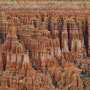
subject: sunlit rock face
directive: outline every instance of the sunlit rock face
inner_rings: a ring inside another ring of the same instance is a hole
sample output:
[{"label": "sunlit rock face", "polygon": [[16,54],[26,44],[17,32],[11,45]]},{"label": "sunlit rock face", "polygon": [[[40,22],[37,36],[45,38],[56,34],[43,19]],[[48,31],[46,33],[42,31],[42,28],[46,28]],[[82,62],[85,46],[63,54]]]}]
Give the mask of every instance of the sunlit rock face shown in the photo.
[{"label": "sunlit rock face", "polygon": [[18,9],[12,10],[14,9],[11,9],[7,10],[1,10],[0,13],[0,82],[1,88],[6,87],[11,89],[20,90],[60,90],[62,89],[67,90],[71,88],[72,89],[83,90],[87,88],[90,88],[88,84],[83,85],[82,77],[84,72],[84,75],[87,71],[87,77],[90,73],[90,57],[89,59],[90,53],[90,14],[88,11],[78,10],[72,11],[74,10],[57,10],[53,9],[49,10],[41,10],[29,9],[21,10],[23,9]]}]

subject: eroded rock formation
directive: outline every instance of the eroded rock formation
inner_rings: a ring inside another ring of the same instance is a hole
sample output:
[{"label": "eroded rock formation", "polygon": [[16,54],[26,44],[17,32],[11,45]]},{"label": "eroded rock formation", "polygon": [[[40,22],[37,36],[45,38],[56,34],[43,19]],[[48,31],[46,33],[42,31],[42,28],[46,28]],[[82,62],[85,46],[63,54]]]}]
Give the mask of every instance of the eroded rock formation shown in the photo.
[{"label": "eroded rock formation", "polygon": [[[67,11],[59,10],[33,10],[27,9],[24,11],[19,9],[12,12],[12,8],[11,10],[4,10],[0,12],[0,64],[0,85],[4,87],[13,88],[17,90],[60,90],[62,89],[67,90],[71,88],[74,89],[81,90],[79,89],[83,90],[85,89],[82,78],[83,76],[82,74],[87,72],[87,75],[90,75],[90,61],[89,63],[90,57],[89,59],[90,53],[90,16],[87,12],[81,11],[79,14],[79,10],[78,10],[73,13],[71,9],[68,13]],[[84,84],[88,87],[89,85]],[[71,15],[69,12],[72,12]]]}]

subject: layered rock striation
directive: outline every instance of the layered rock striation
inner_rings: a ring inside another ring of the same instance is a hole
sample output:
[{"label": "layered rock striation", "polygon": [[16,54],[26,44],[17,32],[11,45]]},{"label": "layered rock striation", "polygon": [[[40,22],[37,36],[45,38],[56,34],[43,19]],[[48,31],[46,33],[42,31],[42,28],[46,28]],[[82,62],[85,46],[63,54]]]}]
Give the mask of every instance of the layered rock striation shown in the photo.
[{"label": "layered rock striation", "polygon": [[[69,12],[61,10],[36,10],[26,9],[24,12],[22,9],[14,10],[12,13],[12,9],[10,10],[4,10],[0,12],[1,16],[0,17],[0,85],[3,87],[13,88],[17,90],[60,90],[62,89],[67,90],[71,88],[71,89],[84,90],[85,88],[83,82],[84,82],[82,79],[83,73],[87,72],[87,77],[90,73],[90,61],[89,63],[90,57],[89,59],[90,53],[90,16],[88,12],[80,11],[78,10],[74,12],[71,9]],[[68,13],[71,12],[73,13]]]}]

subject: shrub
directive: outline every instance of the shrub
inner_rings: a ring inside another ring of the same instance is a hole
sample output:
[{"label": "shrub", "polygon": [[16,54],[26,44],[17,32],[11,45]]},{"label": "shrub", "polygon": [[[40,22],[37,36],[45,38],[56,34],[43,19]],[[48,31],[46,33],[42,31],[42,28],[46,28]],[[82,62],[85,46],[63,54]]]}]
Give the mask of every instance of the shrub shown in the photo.
[{"label": "shrub", "polygon": [[81,74],[87,75],[85,74],[87,74],[86,69],[84,70],[82,70]]},{"label": "shrub", "polygon": [[21,90],[26,90],[26,86],[24,84]]},{"label": "shrub", "polygon": [[78,68],[81,68],[81,65],[83,64],[79,63]]},{"label": "shrub", "polygon": [[52,82],[55,87],[56,88],[60,87],[59,86],[55,80],[53,78]]},{"label": "shrub", "polygon": [[61,61],[63,60],[59,59],[58,61],[59,65],[61,65]]}]

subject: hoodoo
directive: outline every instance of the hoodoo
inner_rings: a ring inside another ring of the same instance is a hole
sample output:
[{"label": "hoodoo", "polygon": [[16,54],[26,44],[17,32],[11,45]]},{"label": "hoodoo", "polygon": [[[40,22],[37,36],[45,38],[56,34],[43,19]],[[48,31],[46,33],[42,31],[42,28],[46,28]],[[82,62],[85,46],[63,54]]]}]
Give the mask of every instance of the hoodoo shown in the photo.
[{"label": "hoodoo", "polygon": [[53,1],[41,0],[37,1],[37,0],[32,1],[26,0],[18,0],[8,1],[4,0],[0,0],[0,90],[90,90],[90,2],[89,0],[85,1],[84,0],[80,1],[74,0],[70,1],[66,0],[57,0]]}]

